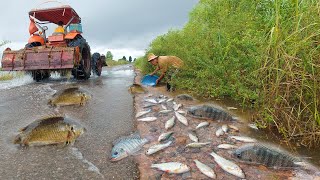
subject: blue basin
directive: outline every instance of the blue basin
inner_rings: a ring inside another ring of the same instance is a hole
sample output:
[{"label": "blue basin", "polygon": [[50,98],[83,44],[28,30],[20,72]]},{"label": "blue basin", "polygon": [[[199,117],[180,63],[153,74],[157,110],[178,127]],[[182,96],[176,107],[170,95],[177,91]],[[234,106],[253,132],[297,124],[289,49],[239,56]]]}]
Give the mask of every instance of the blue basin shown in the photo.
[{"label": "blue basin", "polygon": [[152,75],[147,75],[145,76],[144,76],[141,82],[143,85],[148,86],[154,86],[156,85],[156,81],[159,77],[155,75],[150,76]]}]

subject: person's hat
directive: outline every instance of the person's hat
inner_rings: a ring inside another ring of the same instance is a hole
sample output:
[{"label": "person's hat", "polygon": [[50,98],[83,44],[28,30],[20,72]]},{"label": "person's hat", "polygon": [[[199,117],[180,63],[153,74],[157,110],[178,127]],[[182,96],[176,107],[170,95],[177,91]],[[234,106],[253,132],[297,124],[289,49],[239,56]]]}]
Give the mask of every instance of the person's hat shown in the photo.
[{"label": "person's hat", "polygon": [[148,62],[149,62],[159,57],[160,56],[156,56],[152,53],[151,52],[148,56]]}]

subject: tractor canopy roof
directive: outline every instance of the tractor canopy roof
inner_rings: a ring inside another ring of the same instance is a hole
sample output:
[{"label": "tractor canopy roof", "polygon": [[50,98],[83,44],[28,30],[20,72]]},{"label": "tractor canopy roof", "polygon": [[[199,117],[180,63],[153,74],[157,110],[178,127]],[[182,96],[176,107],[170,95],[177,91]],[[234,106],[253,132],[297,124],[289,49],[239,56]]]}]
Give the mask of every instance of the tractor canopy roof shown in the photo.
[{"label": "tractor canopy roof", "polygon": [[40,21],[46,21],[52,23],[58,24],[59,21],[62,21],[65,26],[74,16],[74,18],[71,23],[80,23],[81,21],[81,19],[74,9],[71,7],[66,5],[64,6],[56,7],[52,8],[38,9],[32,9],[29,13],[29,15]]}]

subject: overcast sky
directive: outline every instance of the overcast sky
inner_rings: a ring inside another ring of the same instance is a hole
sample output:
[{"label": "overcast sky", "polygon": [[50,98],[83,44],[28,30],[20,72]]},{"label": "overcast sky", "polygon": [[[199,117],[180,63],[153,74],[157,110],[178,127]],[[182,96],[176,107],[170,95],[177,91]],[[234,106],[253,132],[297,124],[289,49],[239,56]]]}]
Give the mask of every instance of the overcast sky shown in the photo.
[{"label": "overcast sky", "polygon": [[[91,47],[92,53],[97,52],[105,54],[109,49],[113,54],[115,59],[119,59],[123,56],[136,58],[144,54],[145,50],[153,39],[160,35],[165,33],[170,29],[181,29],[188,20],[188,14],[198,2],[200,0],[60,0],[63,4],[67,4],[74,8],[82,19],[83,35],[87,40]],[[10,0],[3,3],[0,13],[1,26],[0,31],[0,40],[8,40],[12,42],[7,45],[13,49],[20,49],[25,45],[29,37],[28,28],[29,24],[28,13],[31,9],[39,7],[56,6],[60,3],[50,3],[38,6],[42,2],[46,2],[43,0]],[[1,53],[5,47],[1,47]]]}]

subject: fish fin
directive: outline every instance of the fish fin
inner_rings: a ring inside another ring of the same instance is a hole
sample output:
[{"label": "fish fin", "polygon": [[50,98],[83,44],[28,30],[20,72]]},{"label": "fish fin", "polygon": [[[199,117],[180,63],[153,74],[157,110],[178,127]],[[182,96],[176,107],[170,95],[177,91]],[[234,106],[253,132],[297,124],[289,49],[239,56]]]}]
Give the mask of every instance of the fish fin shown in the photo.
[{"label": "fish fin", "polygon": [[14,138],[13,143],[16,144],[21,144],[22,140],[21,135],[19,134]]},{"label": "fish fin", "polygon": [[141,137],[139,133],[137,132],[132,133],[131,135],[123,137],[121,137],[112,142],[113,145],[115,145],[120,142],[123,141],[130,139],[137,138],[138,139],[139,138],[140,140]]}]

